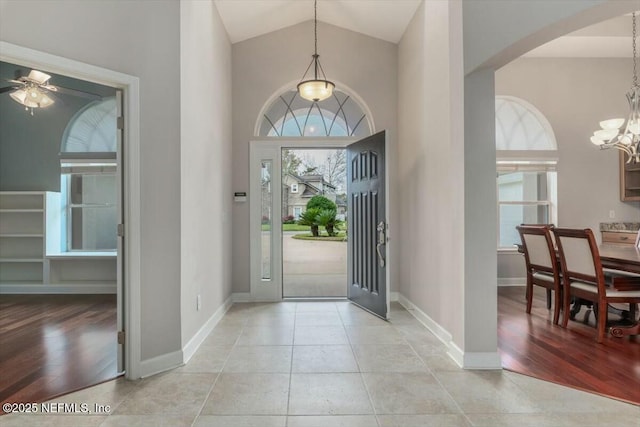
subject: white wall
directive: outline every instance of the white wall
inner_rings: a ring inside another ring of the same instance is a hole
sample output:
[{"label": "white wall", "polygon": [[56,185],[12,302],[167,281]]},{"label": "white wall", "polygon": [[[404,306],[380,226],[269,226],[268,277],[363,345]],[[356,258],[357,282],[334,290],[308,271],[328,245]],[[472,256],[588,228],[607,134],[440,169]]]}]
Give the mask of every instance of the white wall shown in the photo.
[{"label": "white wall", "polygon": [[[183,348],[214,314],[231,294],[230,263],[231,231],[231,45],[217,10],[212,0],[202,1],[184,1],[180,2],[180,53],[181,157],[181,311],[182,342]],[[197,295],[201,295],[201,309],[197,311]]]},{"label": "white wall", "polygon": [[463,136],[460,124],[463,116],[462,81],[462,44],[461,9],[459,3],[437,2],[424,2],[417,11],[399,45],[399,182],[401,209],[400,292],[449,333],[460,348],[464,348],[464,312],[453,308],[464,306],[464,262],[463,237],[465,232],[463,202]]},{"label": "white wall", "polygon": [[496,69],[536,47],[565,34],[600,21],[630,12],[640,8],[638,0],[555,0],[551,1],[529,0],[463,0],[464,20],[465,72],[468,73],[480,67]]},{"label": "white wall", "polygon": [[[180,308],[180,135],[179,1],[162,1],[59,1],[18,1],[0,0],[0,39],[6,42],[140,77],[141,216],[142,255],[141,264],[141,343],[142,361],[180,350],[181,343]],[[33,26],[33,15],[37,16],[37,32]]]},{"label": "white wall", "polygon": [[[313,50],[313,22],[309,21],[258,37],[234,44],[232,48],[233,56],[233,191],[249,191],[249,142],[254,136],[254,128],[260,112],[267,99],[289,82],[299,81],[310,61]],[[398,211],[394,178],[395,170],[397,103],[397,45],[319,22],[318,26],[319,50],[321,62],[328,79],[336,81],[337,88],[342,82],[358,94],[371,110],[377,131],[387,129],[391,205],[388,211],[390,227],[391,248],[398,243],[393,221]],[[234,203],[233,208],[233,292],[248,292],[250,281],[248,264],[249,260],[249,203]],[[391,249],[390,259],[391,288],[397,287],[396,253]]]},{"label": "white wall", "polygon": [[[592,228],[600,240],[599,223],[615,221],[640,221],[640,202],[621,202],[619,194],[619,167],[617,150],[601,151],[588,141],[592,131],[599,129],[599,121],[614,117],[627,117],[629,109],[625,94],[631,86],[632,70],[632,59],[617,58],[521,58],[496,71],[496,95],[512,95],[523,99],[532,104],[544,114],[553,128],[558,144],[558,226]],[[524,263],[516,257],[508,255],[500,255],[499,277],[516,277],[516,266],[521,267],[519,277],[524,276]],[[609,210],[615,211],[615,219],[609,219]]]}]

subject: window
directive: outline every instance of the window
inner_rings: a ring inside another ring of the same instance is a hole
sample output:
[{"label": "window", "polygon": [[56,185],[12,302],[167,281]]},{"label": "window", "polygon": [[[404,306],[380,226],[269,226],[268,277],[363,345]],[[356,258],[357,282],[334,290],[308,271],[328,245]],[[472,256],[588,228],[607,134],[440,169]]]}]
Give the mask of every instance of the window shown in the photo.
[{"label": "window", "polygon": [[118,218],[117,205],[116,169],[115,164],[77,164],[71,165],[63,165],[62,172],[62,186],[65,208],[63,213],[65,217],[64,225],[66,229],[66,251],[108,251],[117,249],[117,224]]},{"label": "window", "polygon": [[294,214],[294,218],[295,220],[299,220],[302,212],[302,208],[300,207],[294,207],[293,210]]},{"label": "window", "polygon": [[532,168],[529,170],[501,171],[499,166],[497,177],[499,236],[499,248],[513,248],[513,245],[520,242],[520,238],[515,227],[523,223],[532,224],[538,224],[555,223],[555,192],[557,179],[555,171],[536,170]]},{"label": "window", "polygon": [[363,137],[372,134],[372,126],[363,108],[351,97],[345,93],[338,90],[334,91],[332,97],[317,103],[313,103],[300,97],[297,91],[291,90],[282,94],[273,101],[265,111],[259,125],[258,136],[280,137],[284,136],[323,137],[331,136],[336,137]]},{"label": "window", "polygon": [[298,193],[298,185],[297,183],[293,183],[292,185],[291,183],[291,193]]},{"label": "window", "polygon": [[61,251],[112,251],[117,249],[118,196],[117,185],[118,180],[116,156],[117,146],[117,106],[115,97],[109,97],[102,100],[91,102],[73,116],[67,125],[62,138],[60,151],[62,200],[64,205],[62,210]]},{"label": "window", "polygon": [[551,126],[545,116],[531,104],[521,99],[510,96],[497,96],[495,105],[496,123],[497,179],[498,221],[498,249],[513,249],[515,244],[521,241],[515,226],[523,223],[536,224],[557,223],[557,143]]}]

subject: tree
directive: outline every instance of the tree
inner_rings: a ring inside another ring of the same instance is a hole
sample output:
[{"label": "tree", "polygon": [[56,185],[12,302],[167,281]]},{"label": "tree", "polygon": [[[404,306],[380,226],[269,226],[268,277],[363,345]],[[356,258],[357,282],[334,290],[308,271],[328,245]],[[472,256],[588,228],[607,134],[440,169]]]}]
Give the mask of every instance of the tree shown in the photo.
[{"label": "tree", "polygon": [[327,232],[328,236],[332,237],[336,235],[338,230],[340,229],[341,221],[336,218],[337,213],[335,209],[322,209],[316,217],[316,221],[319,226],[323,226]]},{"label": "tree", "polygon": [[337,207],[335,203],[326,197],[318,195],[313,197],[308,201],[306,206],[307,210],[312,209],[317,209],[321,210],[325,209],[332,210],[337,210]]},{"label": "tree", "polygon": [[302,164],[302,160],[296,155],[294,151],[286,149],[283,149],[282,154],[282,166],[283,174],[290,174],[297,175],[300,168]]},{"label": "tree", "polygon": [[324,163],[319,168],[326,181],[335,186],[337,190],[343,189],[346,182],[346,150],[342,149],[337,149],[328,154]]},{"label": "tree", "polygon": [[312,234],[315,238],[319,236],[319,227],[316,219],[319,213],[320,213],[320,209],[316,208],[307,208],[307,210],[301,214],[298,223],[299,225],[310,226]]}]

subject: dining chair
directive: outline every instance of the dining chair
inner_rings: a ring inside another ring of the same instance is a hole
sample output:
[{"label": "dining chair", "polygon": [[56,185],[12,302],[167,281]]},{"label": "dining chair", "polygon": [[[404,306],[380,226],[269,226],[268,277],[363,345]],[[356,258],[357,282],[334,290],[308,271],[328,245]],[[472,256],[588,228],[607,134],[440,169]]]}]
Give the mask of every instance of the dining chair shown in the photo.
[{"label": "dining chair", "polygon": [[622,287],[616,288],[607,285],[596,240],[591,229],[578,229],[556,228],[552,231],[556,238],[563,274],[563,307],[564,313],[562,326],[566,328],[569,318],[569,308],[572,297],[580,298],[591,302],[598,307],[597,314],[597,324],[596,341],[600,343],[604,339],[608,317],[608,303],[615,303],[635,304],[640,303],[640,289],[631,286],[624,291]]},{"label": "dining chair", "polygon": [[554,244],[549,226],[531,225],[522,225],[516,227],[520,235],[525,258],[526,270],[526,298],[527,302],[526,309],[527,314],[531,312],[533,297],[533,285],[541,286],[546,289],[547,295],[547,309],[551,309],[551,294],[553,290],[554,309],[553,314],[553,324],[559,324],[559,314],[562,304],[562,292],[560,282],[560,273]]}]

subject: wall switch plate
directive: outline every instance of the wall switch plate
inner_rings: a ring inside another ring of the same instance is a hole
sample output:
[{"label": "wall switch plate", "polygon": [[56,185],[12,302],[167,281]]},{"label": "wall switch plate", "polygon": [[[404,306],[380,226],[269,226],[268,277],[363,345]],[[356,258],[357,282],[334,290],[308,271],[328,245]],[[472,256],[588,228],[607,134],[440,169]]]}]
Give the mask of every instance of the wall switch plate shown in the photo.
[{"label": "wall switch plate", "polygon": [[201,296],[199,293],[197,296],[197,311],[200,311],[201,307]]},{"label": "wall switch plate", "polygon": [[614,210],[610,210],[609,213],[609,217],[610,219],[614,219],[615,217],[615,212]]}]

